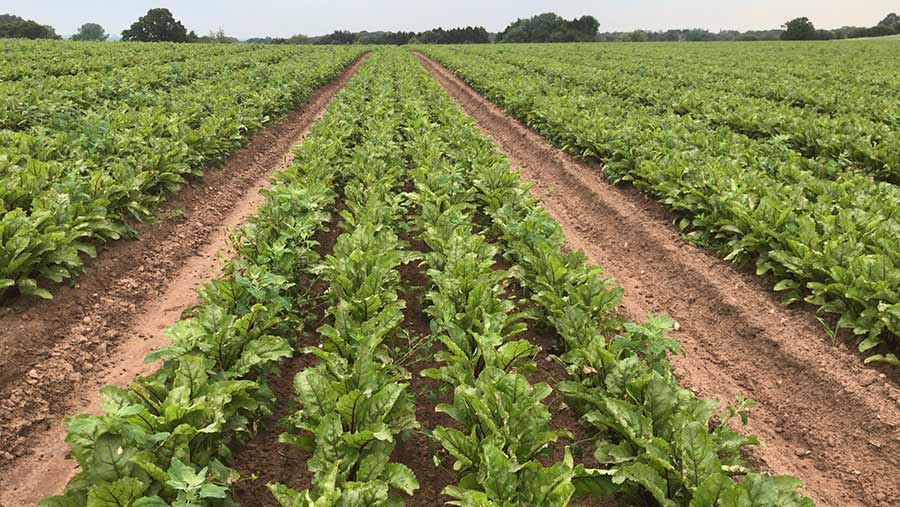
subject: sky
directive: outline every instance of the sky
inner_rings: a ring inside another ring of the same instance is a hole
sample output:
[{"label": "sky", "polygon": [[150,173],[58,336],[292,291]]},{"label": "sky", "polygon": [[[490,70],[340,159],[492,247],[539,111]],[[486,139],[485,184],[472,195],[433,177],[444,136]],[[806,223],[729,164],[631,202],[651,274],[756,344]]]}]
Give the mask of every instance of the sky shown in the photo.
[{"label": "sky", "polygon": [[835,28],[847,25],[872,26],[890,12],[900,12],[900,0],[565,0],[561,1],[533,0],[395,0],[374,2],[361,0],[151,0],[0,0],[0,13],[10,13],[53,26],[60,35],[71,35],[83,22],[99,22],[109,33],[118,34],[149,9],[155,7],[166,7],[190,30],[202,35],[221,28],[229,35],[241,38],[260,36],[286,37],[294,34],[321,35],[339,29],[355,31],[367,30],[422,31],[439,26],[446,28],[470,25],[484,26],[490,31],[501,31],[513,20],[553,10],[568,19],[590,13],[600,21],[600,31],[658,30],[672,28],[736,29],[741,30],[777,28],[789,19],[806,15],[818,28]]}]

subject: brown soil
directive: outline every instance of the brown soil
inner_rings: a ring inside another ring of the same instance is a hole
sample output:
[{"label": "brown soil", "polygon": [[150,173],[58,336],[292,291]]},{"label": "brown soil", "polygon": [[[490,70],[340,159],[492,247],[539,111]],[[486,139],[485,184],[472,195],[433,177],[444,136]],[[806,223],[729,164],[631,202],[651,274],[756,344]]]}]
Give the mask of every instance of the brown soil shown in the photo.
[{"label": "brown soil", "polygon": [[[396,461],[405,465],[414,471],[420,487],[411,498],[406,498],[406,507],[429,507],[442,505],[450,498],[440,494],[444,488],[456,482],[456,477],[451,468],[454,460],[428,435],[437,425],[453,426],[454,422],[450,417],[435,411],[436,404],[452,402],[452,390],[447,390],[442,382],[422,377],[421,372],[426,369],[440,366],[433,359],[436,342],[410,352],[410,361],[403,365],[412,375],[409,390],[415,396],[416,418],[422,428],[405,440],[399,440],[392,457]],[[425,267],[417,260],[400,267],[402,290],[400,296],[406,303],[402,328],[414,339],[431,337],[428,317],[423,312],[428,281]],[[401,236],[409,245],[409,249],[423,253],[428,251],[427,245],[419,239],[413,240],[410,234],[405,234]],[[408,342],[400,339],[396,345],[402,349],[411,350]],[[433,457],[436,453],[442,461],[439,467],[435,466]]]},{"label": "brown soil", "polygon": [[613,186],[605,180],[600,169],[574,160],[488,102],[449,71],[417,53],[424,66],[512,161],[554,218],[563,224],[570,247],[582,250],[625,288],[622,314],[640,320],[647,312],[667,313],[681,324],[674,336],[683,346],[688,357],[674,359],[683,382],[700,396],[728,401],[741,394],[759,402],[746,431],[759,436],[766,444],[751,451],[749,458],[761,470],[797,475],[807,484],[807,491],[821,506],[900,506],[900,389],[895,374],[864,366],[859,357],[841,346],[835,348],[809,308],[785,308],[757,277],[740,272],[713,255],[682,240],[672,224],[672,216],[650,198],[633,189]]},{"label": "brown soil", "polygon": [[99,412],[98,387],[106,384],[125,385],[136,375],[152,372],[157,365],[143,365],[145,353],[166,343],[161,331],[179,318],[183,310],[196,302],[195,289],[219,274],[218,253],[227,248],[228,231],[239,225],[263,200],[258,191],[266,187],[271,173],[288,165],[292,159],[292,148],[302,140],[311,124],[321,116],[330,100],[340,91],[368,55],[364,55],[280,122],[256,132],[249,144],[217,170],[209,170],[202,180],[193,182],[164,205],[160,217],[181,213],[183,219],[136,225],[139,240],[116,242],[89,263],[76,288],[61,287],[50,301],[22,300],[0,312],[0,467],[4,478],[0,490],[0,506],[33,505],[37,499],[60,491],[74,471],[75,463],[67,458],[63,418],[80,412]]},{"label": "brown soil", "polygon": [[[299,491],[312,488],[312,475],[307,468],[306,463],[312,453],[278,442],[279,435],[288,428],[279,423],[280,419],[292,414],[296,409],[293,393],[293,378],[301,371],[316,364],[313,356],[300,354],[290,360],[270,381],[270,385],[277,398],[274,414],[261,424],[259,431],[248,444],[237,452],[234,467],[242,477],[233,489],[233,498],[243,507],[279,507],[266,484],[279,483]],[[315,333],[311,333],[300,346],[314,345]]]},{"label": "brown soil", "polygon": [[[568,430],[572,437],[563,437],[558,440],[549,455],[541,459],[545,467],[564,460],[566,446],[571,449],[575,465],[582,464],[589,468],[595,468],[599,466],[593,455],[595,448],[592,442],[597,438],[597,432],[581,422],[578,414],[565,404],[557,389],[558,384],[568,379],[565,368],[549,356],[562,354],[561,339],[554,329],[539,322],[527,321],[528,329],[516,338],[525,339],[541,348],[536,358],[537,371],[527,375],[531,384],[546,383],[554,390],[544,402],[551,414],[550,428],[554,431]],[[616,507],[627,505],[624,500],[616,497],[606,498],[589,496],[577,499],[572,504],[581,507]]]},{"label": "brown soil", "polygon": [[[235,452],[235,461],[232,465],[242,478],[234,487],[234,499],[243,507],[279,506],[268,489],[267,483],[279,483],[299,491],[312,488],[312,475],[306,465],[311,453],[279,442],[279,435],[288,428],[280,421],[295,412],[296,406],[293,384],[294,377],[302,370],[315,366],[318,359],[314,356],[298,352],[295,357],[287,361],[283,367],[269,375],[269,385],[276,398],[276,404],[272,415],[261,422],[258,433],[246,445]],[[295,346],[296,351],[318,343],[317,327],[324,321],[326,306],[324,298],[326,286],[320,281],[309,280],[313,285],[312,296],[321,298],[309,316],[307,327]],[[318,243],[316,250],[322,258],[333,251],[334,243],[341,232],[338,226],[338,214],[342,209],[340,205],[333,214],[328,228],[318,233],[315,238]]]}]

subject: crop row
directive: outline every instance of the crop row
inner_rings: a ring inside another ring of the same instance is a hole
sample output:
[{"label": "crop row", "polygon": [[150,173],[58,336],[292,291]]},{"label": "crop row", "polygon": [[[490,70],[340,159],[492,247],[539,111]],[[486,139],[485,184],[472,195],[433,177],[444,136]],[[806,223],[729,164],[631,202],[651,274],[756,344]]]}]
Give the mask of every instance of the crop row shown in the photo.
[{"label": "crop row", "polygon": [[[192,61],[190,65],[201,69],[190,85],[135,95],[131,106],[113,100],[92,112],[59,101],[57,113],[46,126],[33,126],[21,131],[0,131],[0,204],[0,296],[15,290],[23,294],[50,297],[46,284],[72,278],[80,272],[83,254],[94,255],[97,246],[131,233],[128,221],[150,218],[153,207],[169,192],[177,190],[189,176],[200,175],[206,166],[220,162],[245,143],[250,134],[309,95],[346,67],[360,51],[348,49],[291,50],[274,55],[271,63],[254,64],[251,58],[226,56],[224,61]],[[229,62],[231,71],[217,77],[218,65]],[[154,74],[153,68],[136,67],[135,74]]]},{"label": "crop row", "polygon": [[143,61],[139,64],[117,68],[109,71],[62,76],[57,78],[33,78],[0,84],[0,99],[3,107],[0,113],[0,127],[8,130],[7,139],[13,139],[13,132],[22,132],[36,127],[34,134],[53,134],[63,131],[78,131],[80,122],[95,116],[104,118],[124,109],[139,110],[163,104],[187,90],[195,83],[202,85],[210,79],[234,79],[240,77],[229,75],[235,72],[256,67],[261,68],[275,65],[296,55],[288,51],[242,52],[204,55],[194,54],[193,58],[202,58],[204,64],[200,65],[188,55],[182,55],[180,59],[167,59],[161,49],[159,61]]},{"label": "crop row", "polygon": [[398,136],[401,123],[396,108],[398,94],[383,61],[377,55],[356,76],[361,84],[343,92],[360,107],[344,120],[363,124],[361,138],[350,157],[343,196],[342,233],[319,270],[327,287],[329,323],[317,329],[322,343],[304,350],[317,358],[318,365],[300,372],[293,381],[300,409],[290,419],[290,429],[280,440],[313,452],[306,465],[313,474],[311,490],[299,492],[280,484],[268,485],[277,500],[285,507],[312,506],[389,506],[404,504],[397,491],[412,494],[419,486],[411,469],[391,459],[398,435],[417,429],[413,396],[408,390],[410,374],[393,361],[385,343],[398,336],[406,302],[399,298],[401,278],[398,268],[418,257],[407,250],[397,234],[404,228],[404,200],[398,191],[407,173]]},{"label": "crop row", "polygon": [[[801,111],[814,111],[828,116],[857,115],[891,125],[897,125],[897,103],[892,99],[900,89],[896,79],[900,74],[894,66],[885,63],[893,59],[897,51],[896,45],[889,41],[874,41],[862,44],[810,44],[804,43],[723,44],[692,45],[673,51],[670,45],[625,46],[621,45],[578,45],[570,49],[567,60],[591,67],[604,74],[612,67],[622,72],[621,86],[630,87],[629,77],[640,76],[668,79],[670,85],[688,89],[696,88],[732,92],[745,96],[765,99],[774,104],[784,104]],[[532,54],[545,56],[554,54],[553,47],[534,45],[528,49]]]},{"label": "crop row", "polygon": [[553,390],[545,383],[532,385],[524,374],[534,370],[538,348],[525,339],[515,339],[526,327],[514,303],[504,295],[511,276],[508,271],[493,269],[498,251],[483,234],[473,232],[475,218],[474,193],[460,176],[458,168],[429,157],[428,151],[422,149],[411,161],[417,166],[414,178],[419,211],[417,226],[430,250],[425,257],[430,288],[426,297],[429,305],[425,311],[430,319],[432,335],[444,348],[433,357],[441,366],[423,371],[422,375],[444,382],[453,389],[453,402],[439,405],[435,408],[453,418],[457,427],[436,426],[432,431],[434,438],[454,460],[453,469],[458,473],[458,484],[445,488],[444,493],[463,505],[529,505],[547,507],[568,505],[575,492],[573,460],[567,449],[563,461],[546,466],[540,460],[550,455],[559,438],[570,436],[570,431],[550,429],[551,413],[544,401]]},{"label": "crop row", "polygon": [[[775,138],[807,157],[823,159],[822,164],[832,160],[841,166],[863,170],[878,179],[900,184],[900,137],[894,125],[875,122],[857,114],[847,113],[832,117],[759,98],[738,94],[730,90],[699,87],[674,82],[669,74],[657,75],[639,70],[631,71],[619,65],[599,64],[590,61],[589,54],[568,51],[551,59],[522,52],[502,55],[499,59],[545,78],[556,88],[567,92],[588,95],[607,94],[648,108],[661,114],[671,113],[686,114],[714,126],[723,126],[755,139]],[[894,115],[900,114],[900,107],[895,107]]]},{"label": "crop row", "polygon": [[870,354],[869,361],[899,362],[895,354],[900,327],[900,219],[900,188],[850,171],[836,171],[795,153],[776,142],[760,142],[723,129],[712,130],[693,118],[672,113],[667,114],[602,94],[570,93],[538,74],[492,61],[491,57],[472,58],[454,48],[428,48],[428,53],[456,72],[470,84],[563,149],[583,157],[603,160],[605,173],[615,181],[629,180],[681,215],[679,224],[688,239],[718,250],[726,259],[739,263],[754,262],[759,275],[770,274],[787,301],[802,299],[820,307],[820,311],[838,315],[837,327],[849,330],[859,341],[860,350]]},{"label": "crop row", "polygon": [[209,505],[226,498],[239,476],[230,467],[232,448],[252,437],[261,418],[270,415],[275,400],[265,377],[293,352],[307,325],[314,322],[315,297],[311,294],[320,261],[317,235],[323,231],[331,217],[344,169],[352,163],[352,150],[361,134],[361,125],[346,120],[364,110],[344,92],[333,101],[324,117],[315,125],[291,167],[275,176],[273,188],[265,191],[266,201],[247,225],[232,235],[236,256],[227,263],[222,276],[197,291],[202,303],[166,332],[173,344],[148,356],[147,361],[162,360],[162,367],[150,377],[139,377],[128,388],[105,387],[102,393],[104,415],[80,415],[67,420],[69,433],[67,441],[82,471],[70,481],[63,495],[43,500],[42,507],[103,506],[159,507],[173,505]]},{"label": "crop row", "polygon": [[313,237],[326,223],[335,196],[330,187],[329,165],[300,162],[284,173],[268,193],[267,201],[251,224],[234,235],[238,255],[227,264],[222,278],[209,283],[198,292],[202,302],[188,316],[165,332],[175,343],[148,356],[147,361],[163,360],[162,368],[149,377],[137,378],[128,388],[106,387],[102,392],[104,415],[79,415],[67,421],[69,432],[67,440],[82,471],[71,481],[63,496],[45,500],[42,505],[166,505],[170,502],[199,502],[206,498],[222,498],[236,476],[226,465],[231,456],[230,446],[251,436],[257,420],[270,413],[274,400],[263,375],[292,353],[292,344],[304,321],[303,278],[318,257]]},{"label": "crop row", "polygon": [[[573,486],[569,494],[619,495],[634,500],[652,498],[661,505],[727,505],[759,494],[760,505],[812,505],[793,490],[800,485],[797,479],[756,474],[742,463],[739,449],[757,442],[730,429],[726,421],[734,417],[745,418],[750,403],[743,400],[719,410],[713,402],[699,400],[676,383],[666,353],[679,351],[677,344],[664,336],[672,323],[664,317],[653,317],[646,323],[625,322],[615,314],[622,291],[603,278],[601,269],[589,266],[582,252],[564,253],[562,229],[540,206],[503,158],[433,83],[419,88],[433,91],[423,98],[453,135],[421,170],[448,196],[425,223],[443,224],[451,230],[467,231],[477,213],[495,245],[485,245],[469,233],[470,256],[491,266],[490,256],[499,250],[513,266],[510,272],[538,310],[539,319],[557,332],[566,353],[558,359],[567,367],[570,379],[556,387],[589,425],[600,431],[595,456],[601,468],[572,467],[568,457],[543,472],[554,471],[554,481],[528,476],[540,467],[529,465],[518,481],[507,475],[504,483],[530,492],[542,487],[548,496],[489,497],[495,493],[482,482],[481,489],[495,505],[566,505],[564,483]],[[527,344],[511,340],[516,320],[502,327],[513,311],[509,307],[488,321],[497,322],[493,333],[473,333],[497,338],[483,339],[473,351],[486,357],[469,365],[499,364],[526,371],[534,352]],[[548,445],[558,436],[541,428],[541,409],[530,407],[512,432],[522,442],[530,442],[524,435],[547,439],[530,449]],[[474,273],[482,273],[479,279],[489,287],[504,277],[469,265],[467,283],[474,286]],[[518,467],[504,468],[502,459],[489,462],[497,468],[476,477],[493,479]],[[490,505],[480,493],[450,490],[474,503],[461,505]],[[474,203],[464,220],[450,203]],[[464,414],[472,410],[454,402],[451,414]],[[503,399],[494,388],[488,388],[484,400]],[[449,176],[438,177],[440,167],[450,167]],[[473,458],[459,451],[464,467]],[[437,238],[454,237],[448,232],[434,232]],[[437,315],[454,315],[453,311],[433,311]],[[471,417],[467,420],[490,421],[488,417]],[[464,395],[478,392],[463,388]],[[478,403],[465,397],[472,407]],[[479,307],[492,308],[483,301]]]}]

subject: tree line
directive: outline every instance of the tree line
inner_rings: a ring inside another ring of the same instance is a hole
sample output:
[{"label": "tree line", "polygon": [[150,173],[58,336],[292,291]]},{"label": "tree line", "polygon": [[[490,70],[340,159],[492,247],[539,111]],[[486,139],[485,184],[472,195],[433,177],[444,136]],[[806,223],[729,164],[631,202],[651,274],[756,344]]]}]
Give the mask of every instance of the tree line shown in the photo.
[{"label": "tree line", "polygon": [[[338,30],[326,35],[312,37],[300,34],[285,38],[264,37],[247,39],[245,42],[275,44],[356,44],[379,45],[432,44],[481,44],[497,42],[569,42],[594,40],[600,23],[590,15],[568,21],[553,13],[545,13],[531,18],[515,20],[501,33],[491,33],[484,27],[474,26],[446,29],[440,27],[423,32],[387,31],[367,32],[354,32]],[[157,42],[192,42],[225,43],[239,42],[237,38],[229,37],[221,29],[206,36],[198,36],[194,31],[190,31],[166,8],[151,9],[120,34],[123,41]],[[0,38],[61,39],[52,27],[11,15],[0,15]],[[71,40],[107,40],[109,36],[98,23],[85,23]]]},{"label": "tree line", "polygon": [[[544,13],[539,15],[514,21],[499,33],[490,33],[483,27],[475,26],[447,29],[440,27],[422,32],[365,31],[357,32],[338,30],[326,35],[312,37],[300,34],[285,38],[250,38],[245,42],[271,44],[310,44],[329,45],[354,44],[377,45],[436,44],[532,43],[545,42],[593,42],[755,41],[760,40],[821,40],[875,37],[900,34],[900,16],[892,12],[876,25],[871,27],[845,27],[829,30],[817,29],[808,17],[793,18],[778,29],[745,31],[724,30],[716,33],[703,29],[675,29],[663,31],[643,31],[598,33],[599,23],[592,15],[567,20],[554,13]],[[205,36],[198,36],[194,31],[190,31],[165,8],[151,9],[121,33],[122,40],[146,42],[178,42],[237,43],[238,39],[227,36],[221,28]],[[61,39],[53,27],[9,14],[1,14],[0,19],[0,38]],[[70,39],[88,41],[103,41],[110,37],[98,23],[84,23]]]},{"label": "tree line", "polygon": [[431,44],[458,44],[491,43],[496,34],[490,34],[484,27],[475,27],[455,28],[446,30],[441,27],[423,32],[383,31],[371,32],[365,31],[357,32],[343,31],[339,30],[327,35],[312,37],[301,35],[296,35],[289,38],[250,38],[247,42],[255,43],[284,44],[345,45],[349,44],[382,45]]},{"label": "tree line", "polygon": [[817,29],[807,16],[793,19],[776,29],[747,31],[725,30],[717,32],[701,29],[673,29],[662,31],[651,31],[639,30],[627,32],[607,32],[598,34],[595,40],[599,42],[670,42],[755,41],[798,40],[832,40],[887,36],[900,34],[900,16],[893,12],[873,27],[859,27],[847,26],[831,30]]},{"label": "tree line", "polygon": [[0,14],[0,38],[16,38],[39,39],[60,39],[61,37],[57,35],[53,27],[47,25],[43,25],[33,20],[27,20],[15,15],[7,14]]},{"label": "tree line", "polygon": [[900,16],[895,13],[890,13],[874,27],[854,27],[848,26],[831,30],[816,29],[812,21],[805,17],[796,18],[789,21],[784,25],[784,31],[780,37],[784,40],[818,40],[847,39],[886,36],[900,34]]},{"label": "tree line", "polygon": [[516,20],[500,33],[489,33],[485,27],[470,26],[445,30],[441,27],[422,32],[392,32],[388,31],[372,32],[360,32],[338,31],[323,36],[311,37],[300,35],[285,39],[271,38],[263,38],[249,39],[248,42],[284,44],[297,43],[320,44],[389,44],[394,45],[417,44],[469,44],[533,42],[589,42],[595,40],[600,23],[592,16],[583,16],[569,21],[554,13],[545,13],[529,18]]}]

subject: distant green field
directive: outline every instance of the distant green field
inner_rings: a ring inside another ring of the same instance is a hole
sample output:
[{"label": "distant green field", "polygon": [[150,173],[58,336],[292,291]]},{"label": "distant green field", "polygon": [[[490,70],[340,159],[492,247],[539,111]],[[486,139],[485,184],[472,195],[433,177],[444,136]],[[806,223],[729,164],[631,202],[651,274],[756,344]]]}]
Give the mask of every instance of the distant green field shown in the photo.
[{"label": "distant green field", "polygon": [[773,276],[773,285],[790,301],[803,299],[838,317],[837,326],[851,331],[870,360],[899,363],[895,353],[900,340],[900,125],[900,44],[882,40],[857,42],[769,43],[523,45],[426,47],[427,54],[457,72],[475,88],[558,145],[579,156],[602,161],[609,178],[633,182],[678,213],[685,236],[717,250],[729,261],[754,264],[758,273]]}]

